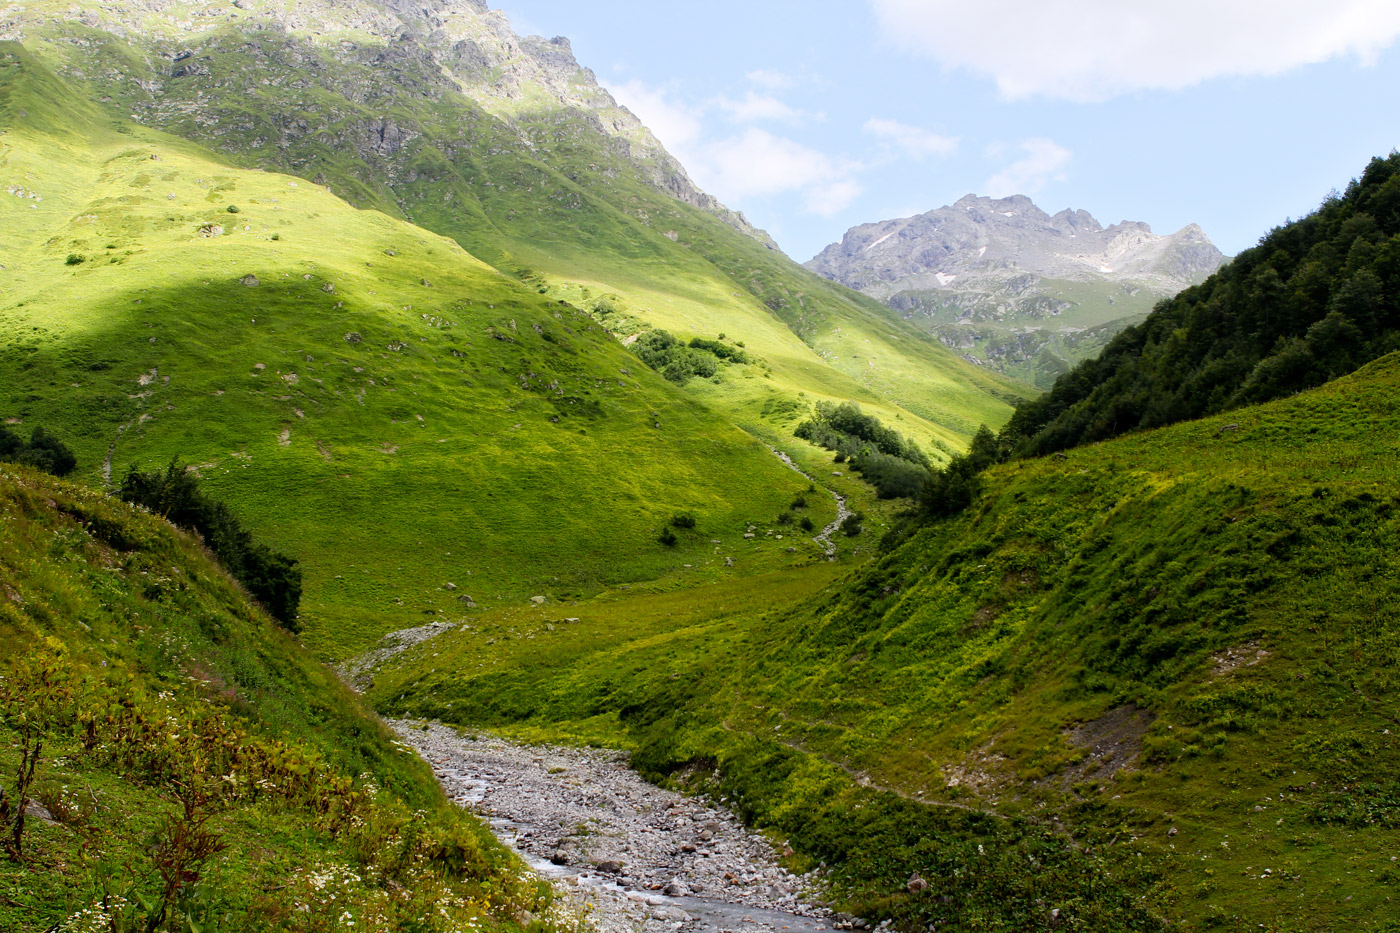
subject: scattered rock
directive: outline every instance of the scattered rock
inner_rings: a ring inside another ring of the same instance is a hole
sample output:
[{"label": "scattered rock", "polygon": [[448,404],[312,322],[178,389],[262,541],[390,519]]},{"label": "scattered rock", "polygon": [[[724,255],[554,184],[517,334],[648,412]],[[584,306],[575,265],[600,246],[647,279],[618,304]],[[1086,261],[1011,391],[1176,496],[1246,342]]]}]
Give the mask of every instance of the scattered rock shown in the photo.
[{"label": "scattered rock", "polygon": [[613,860],[605,860],[596,863],[595,868],[600,872],[611,874],[619,874],[623,871],[623,866],[621,862]]},{"label": "scattered rock", "polygon": [[457,588],[455,583],[449,582],[444,584],[443,589],[449,591],[455,591]]},{"label": "scattered rock", "polygon": [[199,236],[207,238],[214,238],[224,235],[225,229],[222,225],[216,224],[207,224],[199,227]]},{"label": "scattered rock", "polygon": [[54,817],[52,813],[38,801],[31,798],[28,801],[24,809],[26,817],[39,820],[49,825],[58,825],[58,821]]},{"label": "scattered rock", "polygon": [[349,332],[344,335],[345,341],[351,344],[360,344],[363,340],[362,335],[357,332]]},{"label": "scattered rock", "polygon": [[911,893],[916,894],[929,889],[929,883],[916,871],[908,880],[906,884],[907,890]]},{"label": "scattered rock", "polygon": [[253,274],[249,274],[239,280],[239,284],[240,284],[246,287],[259,287],[261,284],[260,280]]},{"label": "scattered rock", "polygon": [[530,598],[530,602],[535,606],[542,606],[546,603],[548,598],[545,596],[535,596]]}]

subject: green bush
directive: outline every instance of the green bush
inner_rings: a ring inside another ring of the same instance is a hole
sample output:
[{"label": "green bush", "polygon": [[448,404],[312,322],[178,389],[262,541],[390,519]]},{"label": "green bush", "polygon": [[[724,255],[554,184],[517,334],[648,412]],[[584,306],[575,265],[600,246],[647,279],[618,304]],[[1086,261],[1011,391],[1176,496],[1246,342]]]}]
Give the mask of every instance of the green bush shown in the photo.
[{"label": "green bush", "polygon": [[59,477],[65,477],[73,472],[77,465],[76,457],[67,446],[38,426],[33,429],[28,443],[4,426],[0,426],[0,460],[8,460],[30,466]]},{"label": "green bush", "polygon": [[86,257],[80,254],[71,253],[66,257],[65,264],[69,266],[75,266],[81,264],[86,261]]},{"label": "green bush", "polygon": [[133,468],[125,478],[120,489],[121,498],[162,516],[176,525],[199,534],[221,565],[286,629],[299,632],[298,611],[302,590],[302,574],[295,560],[254,541],[227,507],[210,499],[199,490],[197,478],[173,460],[165,472],[140,473]]},{"label": "green bush", "polygon": [[669,524],[675,528],[688,529],[694,529],[696,526],[696,517],[691,513],[688,512],[684,513],[678,513],[671,518]]},{"label": "green bush", "polygon": [[674,547],[678,545],[679,540],[673,530],[668,526],[663,529],[658,538],[658,542],[668,547]]},{"label": "green bush", "polygon": [[743,353],[718,342],[694,338],[688,346],[664,330],[655,330],[640,336],[633,346],[634,352],[650,367],[672,382],[683,385],[690,377],[713,378],[718,374],[719,359],[727,359],[736,362],[747,362],[747,358]]}]

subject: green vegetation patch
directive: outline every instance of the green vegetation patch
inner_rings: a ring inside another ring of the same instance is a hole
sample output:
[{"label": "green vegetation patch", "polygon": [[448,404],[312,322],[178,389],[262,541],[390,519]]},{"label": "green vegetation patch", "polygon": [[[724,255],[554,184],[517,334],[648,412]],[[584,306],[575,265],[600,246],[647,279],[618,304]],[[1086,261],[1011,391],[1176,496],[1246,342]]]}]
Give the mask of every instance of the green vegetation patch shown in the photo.
[{"label": "green vegetation patch", "polygon": [[7,930],[305,931],[337,928],[455,930],[468,926],[504,931],[524,928],[527,911],[541,917],[535,928],[552,928],[550,895],[480,823],[444,800],[428,766],[393,737],[328,670],[314,661],[251,603],[194,540],[112,498],[23,469],[0,468],[0,926]]}]

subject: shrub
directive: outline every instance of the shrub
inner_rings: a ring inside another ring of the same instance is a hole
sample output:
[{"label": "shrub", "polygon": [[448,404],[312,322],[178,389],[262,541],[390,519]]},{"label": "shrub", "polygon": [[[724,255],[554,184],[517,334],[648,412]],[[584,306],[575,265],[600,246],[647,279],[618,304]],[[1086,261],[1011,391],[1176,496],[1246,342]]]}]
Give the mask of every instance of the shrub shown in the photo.
[{"label": "shrub", "polygon": [[240,209],[234,205],[229,205],[226,209],[227,213],[234,214],[240,213]]},{"label": "shrub", "polygon": [[805,496],[799,494],[791,503],[790,508],[795,509],[805,508],[808,506],[808,502]]},{"label": "shrub", "polygon": [[678,545],[679,540],[672,529],[669,526],[664,528],[658,538],[658,542],[668,547],[674,547]]},{"label": "shrub", "polygon": [[804,516],[799,520],[799,526],[805,531],[813,531],[815,527],[810,517]]},{"label": "shrub", "polygon": [[4,426],[0,426],[0,458],[27,465],[59,477],[65,477],[72,473],[77,465],[77,459],[67,446],[38,426],[33,429],[28,443]]},{"label": "shrub", "polygon": [[855,537],[862,533],[864,516],[862,512],[856,512],[847,516],[841,523],[840,530],[849,537]]},{"label": "shrub", "polygon": [[925,512],[933,517],[945,517],[957,514],[971,503],[980,489],[979,473],[1005,459],[1007,455],[1007,444],[983,425],[974,437],[969,452],[965,455],[954,457],[946,467],[927,476],[921,495],[921,503]]},{"label": "shrub", "polygon": [[80,254],[75,253],[71,253],[66,257],[65,264],[69,266],[75,266],[81,264],[86,261],[86,257]]},{"label": "shrub", "polygon": [[696,526],[696,517],[691,513],[685,513],[678,513],[671,518],[669,524],[675,528],[688,529],[694,529]]},{"label": "shrub", "polygon": [[139,473],[132,467],[122,484],[119,494],[123,500],[140,505],[179,526],[199,534],[219,562],[279,624],[293,632],[299,631],[297,613],[302,592],[302,574],[295,560],[254,541],[227,507],[210,499],[199,490],[197,478],[173,460],[165,472]]},{"label": "shrub", "polygon": [[730,359],[736,362],[746,362],[747,358],[740,352],[718,342],[694,337],[687,346],[665,330],[655,330],[640,336],[633,346],[634,352],[650,367],[677,384],[683,384],[692,376],[709,379],[717,376],[719,359]]},{"label": "shrub", "polygon": [[776,521],[778,525],[789,525],[793,524],[795,519],[793,514],[789,511],[785,511],[777,516]]}]

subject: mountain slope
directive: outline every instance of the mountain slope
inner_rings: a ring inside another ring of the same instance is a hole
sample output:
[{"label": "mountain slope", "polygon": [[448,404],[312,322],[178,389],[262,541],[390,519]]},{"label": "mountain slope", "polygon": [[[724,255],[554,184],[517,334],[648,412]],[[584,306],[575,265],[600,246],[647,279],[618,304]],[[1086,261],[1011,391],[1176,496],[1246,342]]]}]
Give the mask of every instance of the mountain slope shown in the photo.
[{"label": "mountain slope", "polygon": [[[0,149],[10,193],[0,197],[0,334],[0,401],[6,417],[44,426],[71,443],[87,482],[118,481],[129,463],[155,467],[179,456],[271,546],[302,559],[307,575],[307,639],[327,653],[348,652],[433,614],[460,616],[464,596],[484,603],[594,591],[616,583],[758,570],[819,555],[810,543],[798,553],[743,542],[748,524],[777,515],[806,483],[757,442],[651,371],[579,310],[537,293],[475,259],[455,243],[376,212],[360,211],[297,178],[232,168],[199,147],[101,115],[11,44],[0,50],[5,121]],[[672,514],[696,514],[699,529],[679,550],[657,545],[656,534]],[[587,544],[607,534],[607,555]],[[738,569],[724,566],[742,543]]]},{"label": "mountain slope", "polygon": [[804,265],[810,269],[880,300],[929,329],[946,344],[1001,371],[1046,388],[1073,363],[1093,355],[1115,333],[1144,316],[1157,301],[1203,280],[1225,260],[1195,224],[1167,236],[1155,236],[1145,223],[1125,222],[1104,228],[1086,211],[1065,210],[1051,217],[1024,196],[995,199],[968,195],[953,205],[913,217],[858,226]]},{"label": "mountain slope", "polygon": [[549,891],[521,878],[521,865],[478,821],[444,799],[427,764],[402,746],[340,681],[254,607],[198,543],[163,522],[98,493],[23,469],[0,464],[0,815],[8,845],[25,751],[34,751],[33,779],[22,792],[32,803],[20,839],[22,858],[0,857],[0,928],[18,933],[58,930],[174,930],[307,931],[337,928],[456,930],[468,925],[501,931],[522,929],[522,911],[535,911],[549,930],[577,920],[548,910]]},{"label": "mountain slope", "polygon": [[[1051,927],[1100,930],[1155,929],[1389,929],[1396,767],[1400,760],[1393,705],[1400,584],[1390,552],[1400,517],[1393,481],[1400,428],[1400,355],[1393,354],[1350,377],[1286,400],[988,471],[982,498],[958,518],[917,527],[878,561],[793,610],[758,589],[742,604],[717,596],[683,616],[661,605],[583,607],[583,624],[550,635],[547,654],[515,641],[487,665],[472,664],[490,630],[461,630],[379,676],[376,706],[466,722],[612,735],[637,747],[637,763],[676,780],[708,780],[809,857],[832,865],[839,890],[863,913],[956,929]],[[510,619],[518,636],[546,619]],[[931,885],[923,892],[904,886],[915,870]]]},{"label": "mountain slope", "polygon": [[729,224],[736,219],[680,183],[673,161],[555,44],[515,38],[502,18],[476,3],[437,1],[425,4],[304,3],[294,6],[249,0],[237,8],[173,0],[84,6],[83,25],[74,24],[68,3],[40,1],[13,15],[8,30],[53,67],[137,119],[214,147],[242,164],[286,171],[324,183],[356,205],[381,209],[448,236],[503,271],[561,294],[616,295],[640,324],[713,339],[720,331],[754,349],[767,365],[761,382],[737,381],[719,393],[697,385],[704,398],[753,433],[780,437],[760,414],[771,399],[857,400],[892,421],[898,416],[940,457],[963,446],[980,423],[1001,424],[1026,391],[966,364],[874,302],[835,288]]},{"label": "mountain slope", "polygon": [[1117,336],[1098,358],[1085,362],[1056,382],[1051,391],[1019,411],[1004,436],[1024,453],[1041,454],[1147,427],[1153,427],[1281,396],[1320,384],[1400,347],[1400,153],[1373,159],[1343,195],[1330,197],[1315,213],[1275,229],[1205,282],[1157,308],[1148,319]]}]

